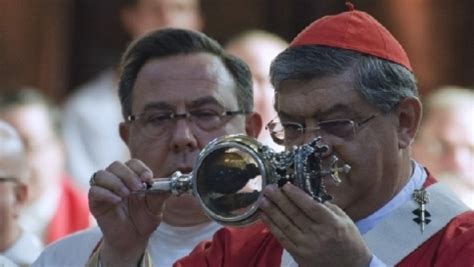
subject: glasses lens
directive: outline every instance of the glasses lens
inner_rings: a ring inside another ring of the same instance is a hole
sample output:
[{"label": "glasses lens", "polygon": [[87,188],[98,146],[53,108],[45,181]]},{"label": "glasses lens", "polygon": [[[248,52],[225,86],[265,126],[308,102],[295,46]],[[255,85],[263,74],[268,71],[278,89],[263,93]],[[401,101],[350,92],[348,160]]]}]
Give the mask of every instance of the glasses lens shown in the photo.
[{"label": "glasses lens", "polygon": [[0,177],[0,182],[14,182],[14,183],[18,181],[18,179],[11,177]]},{"label": "glasses lens", "polygon": [[333,120],[331,121],[324,121],[319,123],[319,127],[324,131],[329,134],[342,138],[347,138],[352,137],[355,131],[354,128],[354,122],[351,120]]},{"label": "glasses lens", "polygon": [[271,121],[271,122],[267,124],[266,128],[270,133],[270,135],[273,140],[276,144],[283,144],[284,138],[285,138],[283,128],[281,124],[277,121]]},{"label": "glasses lens", "polygon": [[154,137],[158,137],[164,134],[172,125],[173,115],[172,113],[154,112],[146,112],[139,116],[140,125],[146,135]]},{"label": "glasses lens", "polygon": [[193,122],[201,129],[207,131],[211,131],[221,127],[226,120],[225,118],[230,118],[230,116],[222,116],[220,112],[207,110],[205,111],[194,111],[190,113],[190,117]]},{"label": "glasses lens", "polygon": [[300,138],[303,132],[303,128],[300,124],[288,122],[289,123],[282,123],[278,121],[272,121],[267,125],[267,129],[270,131],[272,139],[273,139],[275,143],[280,144],[289,143],[294,141]]},{"label": "glasses lens", "polygon": [[294,141],[300,138],[303,133],[304,129],[303,128],[300,124],[296,123],[282,123],[282,126],[284,130],[284,139],[286,139],[288,141]]},{"label": "glasses lens", "polygon": [[229,121],[232,116],[239,115],[244,113],[240,111],[235,111],[222,113],[221,111],[207,109],[205,110],[195,110],[188,113],[178,114],[170,112],[160,112],[156,111],[143,113],[136,117],[140,127],[144,134],[151,137],[158,137],[170,131],[174,126],[177,120],[182,119],[187,119],[187,122],[190,123],[204,131],[210,131],[215,130],[223,126],[227,122]]}]

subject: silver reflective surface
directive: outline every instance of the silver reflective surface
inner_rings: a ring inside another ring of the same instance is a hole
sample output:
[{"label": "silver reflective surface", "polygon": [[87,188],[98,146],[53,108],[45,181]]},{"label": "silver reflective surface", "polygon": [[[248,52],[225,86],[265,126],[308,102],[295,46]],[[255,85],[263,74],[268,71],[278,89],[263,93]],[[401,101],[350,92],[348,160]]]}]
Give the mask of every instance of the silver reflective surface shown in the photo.
[{"label": "silver reflective surface", "polygon": [[195,167],[195,171],[193,176],[194,194],[200,201],[206,213],[213,219],[221,223],[232,225],[241,225],[249,222],[253,217],[257,209],[257,202],[266,183],[267,172],[264,164],[258,153],[260,147],[259,143],[253,141],[242,136],[239,137],[235,136],[231,139],[228,138],[218,139],[211,143],[203,150]]}]

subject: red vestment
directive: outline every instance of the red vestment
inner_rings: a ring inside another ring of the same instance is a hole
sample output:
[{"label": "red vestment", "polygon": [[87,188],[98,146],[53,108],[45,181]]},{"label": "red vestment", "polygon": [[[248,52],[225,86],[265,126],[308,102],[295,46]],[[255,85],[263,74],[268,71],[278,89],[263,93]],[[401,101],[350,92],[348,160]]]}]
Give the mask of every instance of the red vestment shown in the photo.
[{"label": "red vestment", "polygon": [[60,189],[61,191],[58,206],[52,219],[48,225],[45,239],[45,243],[48,244],[64,236],[89,227],[90,223],[90,215],[87,198],[86,194],[75,187],[69,177],[63,177],[61,183]]},{"label": "red vestment", "polygon": [[[280,266],[283,249],[278,241],[261,222],[251,226],[243,228],[224,228],[216,232],[212,241],[206,241],[197,246],[190,255],[176,262],[174,266],[179,267],[188,266],[199,267],[203,266],[216,267],[224,266],[228,267],[253,266]],[[398,263],[396,266],[474,266],[474,211],[467,211],[453,218],[446,226],[431,237]],[[424,185],[425,187],[435,182],[434,178],[430,174]],[[419,226],[414,224],[415,228]]]}]

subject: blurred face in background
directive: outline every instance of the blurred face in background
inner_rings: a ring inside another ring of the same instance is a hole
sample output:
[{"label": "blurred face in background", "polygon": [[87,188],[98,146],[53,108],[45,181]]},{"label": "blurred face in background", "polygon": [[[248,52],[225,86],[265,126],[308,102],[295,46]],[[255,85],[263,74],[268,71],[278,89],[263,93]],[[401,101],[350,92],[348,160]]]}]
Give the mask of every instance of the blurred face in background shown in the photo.
[{"label": "blurred face in background", "polygon": [[121,12],[121,19],[126,31],[134,38],[136,38],[150,31],[155,29],[168,27],[188,29],[199,31],[203,29],[203,21],[198,0],[137,0],[137,5],[124,8]]},{"label": "blurred face in background", "polygon": [[[257,31],[250,32],[230,41],[225,48],[227,52],[241,59],[249,66],[252,76],[254,99],[254,108],[262,117],[263,125],[265,125],[277,116],[274,106],[274,90],[270,81],[269,72],[271,63],[275,57],[287,47],[287,43],[282,39],[270,33]],[[265,130],[261,132],[258,138],[263,144],[268,145],[277,150],[281,150],[284,148],[274,143],[269,132]]]},{"label": "blurred face in background", "polygon": [[[0,239],[0,244],[7,243],[11,243],[6,240],[4,240],[12,231],[16,226],[17,222],[17,218],[19,217],[20,203],[17,192],[19,188],[19,184],[17,182],[13,181],[0,180]],[[0,178],[4,178],[5,173],[0,169]],[[0,245],[0,252],[7,248]],[[0,166],[1,169],[4,166]]]},{"label": "blurred face in background", "polygon": [[22,206],[26,200],[27,196],[27,186],[25,183],[27,176],[26,160],[23,153],[23,147],[20,139],[15,135],[9,135],[13,129],[5,124],[0,122],[0,252],[5,250],[20,235],[20,231],[17,220]]},{"label": "blurred face in background", "polygon": [[57,186],[60,180],[64,170],[64,156],[61,144],[55,134],[49,114],[44,106],[33,104],[31,105],[15,106],[3,111],[0,117],[15,128],[23,141],[25,146],[28,163],[30,168],[29,193],[28,201],[31,202],[36,200],[47,190],[48,186]]},{"label": "blurred face in background", "polygon": [[413,150],[414,157],[424,165],[434,176],[439,178],[452,176],[462,179],[462,183],[474,189],[474,174],[473,170],[474,164],[474,106],[463,105],[455,109],[446,109],[438,108],[431,111],[420,132]]},{"label": "blurred face in background", "polygon": [[[2,214],[2,220],[0,220],[0,226],[5,222],[3,218],[16,217],[18,214],[18,208],[15,203],[16,199],[16,191],[17,187],[21,184],[21,176],[24,175],[23,170],[20,168],[22,167],[17,160],[18,156],[12,155],[8,155],[2,154],[0,157],[0,214]],[[6,214],[10,214],[13,216],[3,216]]]},{"label": "blurred face in background", "polygon": [[243,60],[249,67],[252,74],[254,93],[254,101],[255,111],[261,114],[264,125],[274,118],[277,114],[273,106],[273,101],[274,91],[270,81],[269,72],[272,60],[287,47],[280,43],[258,37],[260,38],[250,39],[232,44],[227,47],[226,51],[235,56]]}]

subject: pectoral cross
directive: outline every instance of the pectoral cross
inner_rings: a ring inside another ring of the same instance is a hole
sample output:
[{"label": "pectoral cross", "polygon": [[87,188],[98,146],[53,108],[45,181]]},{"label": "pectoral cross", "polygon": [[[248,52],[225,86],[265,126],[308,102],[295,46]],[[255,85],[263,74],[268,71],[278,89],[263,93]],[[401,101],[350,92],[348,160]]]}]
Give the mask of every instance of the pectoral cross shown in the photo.
[{"label": "pectoral cross", "polygon": [[413,221],[414,221],[420,225],[422,233],[424,231],[425,227],[425,225],[430,223],[431,221],[432,220],[428,218],[432,216],[431,215],[426,209],[426,205],[429,201],[430,196],[428,192],[426,190],[422,189],[417,189],[412,193],[413,200],[419,204],[419,208],[414,210],[413,213],[418,217],[413,219]]}]

